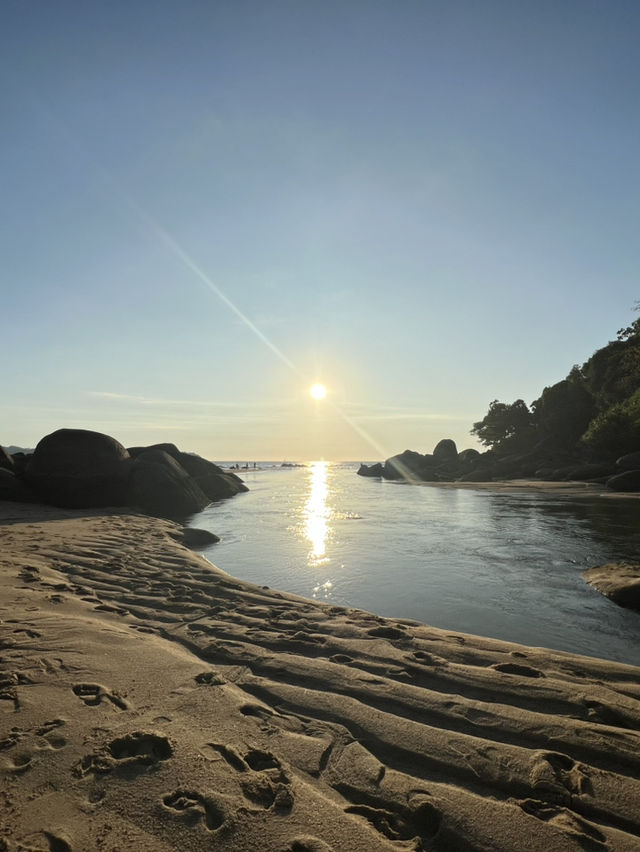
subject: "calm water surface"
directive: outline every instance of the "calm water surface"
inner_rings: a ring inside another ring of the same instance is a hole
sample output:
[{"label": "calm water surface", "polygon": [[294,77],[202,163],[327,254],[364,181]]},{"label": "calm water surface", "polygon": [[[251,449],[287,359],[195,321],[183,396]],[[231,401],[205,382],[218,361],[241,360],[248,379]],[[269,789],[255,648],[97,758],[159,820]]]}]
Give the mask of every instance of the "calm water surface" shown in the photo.
[{"label": "calm water surface", "polygon": [[192,525],[216,532],[223,539],[203,554],[227,573],[252,582],[337,604],[361,608],[384,616],[410,618],[442,628],[607,658],[640,665],[640,614],[618,607],[590,588],[580,576],[584,568],[622,559],[637,559],[640,552],[640,500],[570,497],[529,492],[511,493],[416,486],[366,479],[355,475],[356,466],[319,463],[300,468],[241,472],[251,491],[212,506],[193,518]]}]

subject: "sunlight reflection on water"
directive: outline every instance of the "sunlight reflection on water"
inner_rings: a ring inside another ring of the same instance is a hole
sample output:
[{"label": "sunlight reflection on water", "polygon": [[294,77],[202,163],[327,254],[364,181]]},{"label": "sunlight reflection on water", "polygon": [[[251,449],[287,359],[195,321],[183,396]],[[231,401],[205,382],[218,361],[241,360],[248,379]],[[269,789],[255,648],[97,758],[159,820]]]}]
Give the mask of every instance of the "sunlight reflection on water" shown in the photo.
[{"label": "sunlight reflection on water", "polygon": [[241,579],[344,606],[355,606],[383,616],[409,618],[439,627],[640,664],[640,626],[637,613],[617,607],[586,584],[580,575],[585,568],[614,561],[634,561],[640,551],[640,501],[566,497],[529,491],[510,493],[374,482],[356,475],[357,465],[314,462],[304,467],[262,470],[245,475],[251,491],[213,505],[194,519],[195,525],[207,527],[223,538],[207,556],[224,570]]},{"label": "sunlight reflection on water", "polygon": [[[303,511],[305,519],[304,534],[311,546],[307,560],[309,567],[314,568],[328,565],[330,560],[327,556],[327,542],[330,536],[330,523],[332,519],[333,512],[327,501],[329,491],[330,463],[323,460],[309,463],[308,495]],[[333,586],[331,579],[327,579],[323,582],[318,581],[313,590],[313,597],[321,596],[326,599],[330,597]]]},{"label": "sunlight reflection on water", "polygon": [[329,522],[331,515],[331,510],[327,503],[327,498],[329,491],[328,478],[329,462],[318,461],[309,464],[309,494],[304,509],[306,519],[305,528],[305,534],[311,545],[309,561],[317,565],[326,558],[326,545],[329,532]]}]

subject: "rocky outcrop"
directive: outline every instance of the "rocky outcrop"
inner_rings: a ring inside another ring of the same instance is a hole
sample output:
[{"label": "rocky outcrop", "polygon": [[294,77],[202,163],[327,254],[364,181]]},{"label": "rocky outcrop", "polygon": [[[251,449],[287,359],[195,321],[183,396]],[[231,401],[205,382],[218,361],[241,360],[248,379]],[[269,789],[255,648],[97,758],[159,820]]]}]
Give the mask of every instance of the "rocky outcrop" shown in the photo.
[{"label": "rocky outcrop", "polygon": [[173,444],[165,443],[144,447],[137,447],[129,448],[128,453],[135,459],[142,453],[155,450],[164,452],[173,458],[196,483],[211,501],[222,499],[249,490],[240,477],[195,454],[181,451]]},{"label": "rocky outcrop", "polygon": [[475,449],[467,449],[458,453],[454,440],[442,439],[435,447],[432,454],[423,454],[409,449],[388,459],[383,463],[370,466],[361,465],[358,474],[364,476],[380,476],[389,480],[404,480],[410,482],[485,482],[535,478],[553,481],[581,481],[607,484],[612,490],[627,491],[640,491],[640,453],[633,453],[619,459],[616,465],[607,461],[594,461],[548,447],[542,441],[526,453],[502,453],[492,450],[482,453]]},{"label": "rocky outcrop", "polygon": [[606,484],[607,488],[614,491],[623,492],[635,492],[640,491],[640,470],[628,470],[623,473],[617,474],[607,479]]},{"label": "rocky outcrop", "polygon": [[126,495],[126,504],[135,507],[148,514],[160,517],[178,517],[187,516],[203,510],[211,501],[175,459],[166,452],[156,449],[140,452],[132,462]]},{"label": "rocky outcrop", "polygon": [[436,464],[449,464],[457,462],[458,454],[456,443],[451,439],[443,439],[438,442],[433,451],[433,458]]},{"label": "rocky outcrop", "polygon": [[43,502],[62,507],[77,508],[125,505],[130,467],[130,456],[125,447],[112,437],[94,431],[74,429],[60,429],[42,439],[38,444],[26,468],[25,481]]},{"label": "rocky outcrop", "polygon": [[616,460],[616,468],[620,471],[636,470],[640,469],[640,452],[635,452],[624,455]]},{"label": "rocky outcrop", "polygon": [[419,453],[410,449],[403,452],[386,460],[383,467],[383,475],[386,479],[393,480],[403,479],[408,480],[435,481],[435,460],[433,456]]},{"label": "rocky outcrop", "polygon": [[381,477],[383,474],[383,466],[380,462],[369,466],[365,464],[361,464],[357,472],[358,475],[366,477]]},{"label": "rocky outcrop", "polygon": [[619,605],[640,611],[640,565],[631,563],[613,563],[588,569],[582,575],[586,581],[598,591]]},{"label": "rocky outcrop", "polygon": [[37,498],[31,490],[26,486],[24,482],[20,479],[12,472],[4,468],[0,468],[0,500],[8,500],[18,502],[37,502]]},{"label": "rocky outcrop", "polygon": [[21,501],[37,501],[67,508],[88,508],[112,506],[129,506],[145,513],[170,518],[180,518],[199,512],[212,501],[231,496],[248,489],[239,477],[196,455],[182,452],[173,443],[127,449],[111,436],[88,430],[60,429],[42,439],[32,455],[18,454],[12,459],[14,469],[8,470],[0,464],[0,498]]},{"label": "rocky outcrop", "polygon": [[4,447],[0,446],[0,469],[5,469],[13,472],[14,465],[13,460],[10,454],[6,451]]}]

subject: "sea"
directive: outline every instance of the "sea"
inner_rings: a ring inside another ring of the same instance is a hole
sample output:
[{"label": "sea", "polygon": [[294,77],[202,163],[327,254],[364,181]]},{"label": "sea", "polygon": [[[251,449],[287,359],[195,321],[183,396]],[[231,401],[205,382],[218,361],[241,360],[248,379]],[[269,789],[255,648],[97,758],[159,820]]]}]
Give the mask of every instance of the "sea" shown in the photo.
[{"label": "sea", "polygon": [[222,537],[220,542],[201,551],[206,558],[228,574],[253,583],[342,606],[358,608],[387,617],[417,620],[435,627],[640,665],[640,613],[617,606],[589,586],[580,575],[587,568],[621,560],[639,561],[640,549],[640,499],[570,496],[527,490],[511,492],[411,484],[358,477],[357,464],[316,461],[297,466],[262,462],[238,472],[251,490],[231,499],[216,502],[190,520],[191,526],[207,529]]}]

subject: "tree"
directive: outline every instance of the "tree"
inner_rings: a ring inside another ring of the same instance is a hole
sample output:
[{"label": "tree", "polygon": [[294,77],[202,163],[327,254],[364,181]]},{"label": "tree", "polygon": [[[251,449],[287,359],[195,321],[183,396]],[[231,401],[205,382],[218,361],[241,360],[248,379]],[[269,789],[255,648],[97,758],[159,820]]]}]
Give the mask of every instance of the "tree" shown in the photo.
[{"label": "tree", "polygon": [[515,451],[524,449],[530,444],[535,433],[535,429],[532,415],[527,405],[521,398],[512,403],[508,404],[495,400],[490,403],[488,412],[482,420],[473,424],[471,434],[476,436],[482,444],[496,450],[510,450]]},{"label": "tree", "polygon": [[616,404],[599,415],[592,421],[583,437],[584,443],[599,454],[613,458],[640,450],[640,389],[624,401]]},{"label": "tree", "polygon": [[540,437],[547,444],[565,450],[571,449],[582,436],[592,419],[597,413],[596,403],[587,389],[579,371],[575,367],[566,379],[544,389],[541,397],[532,403],[534,418]]}]

